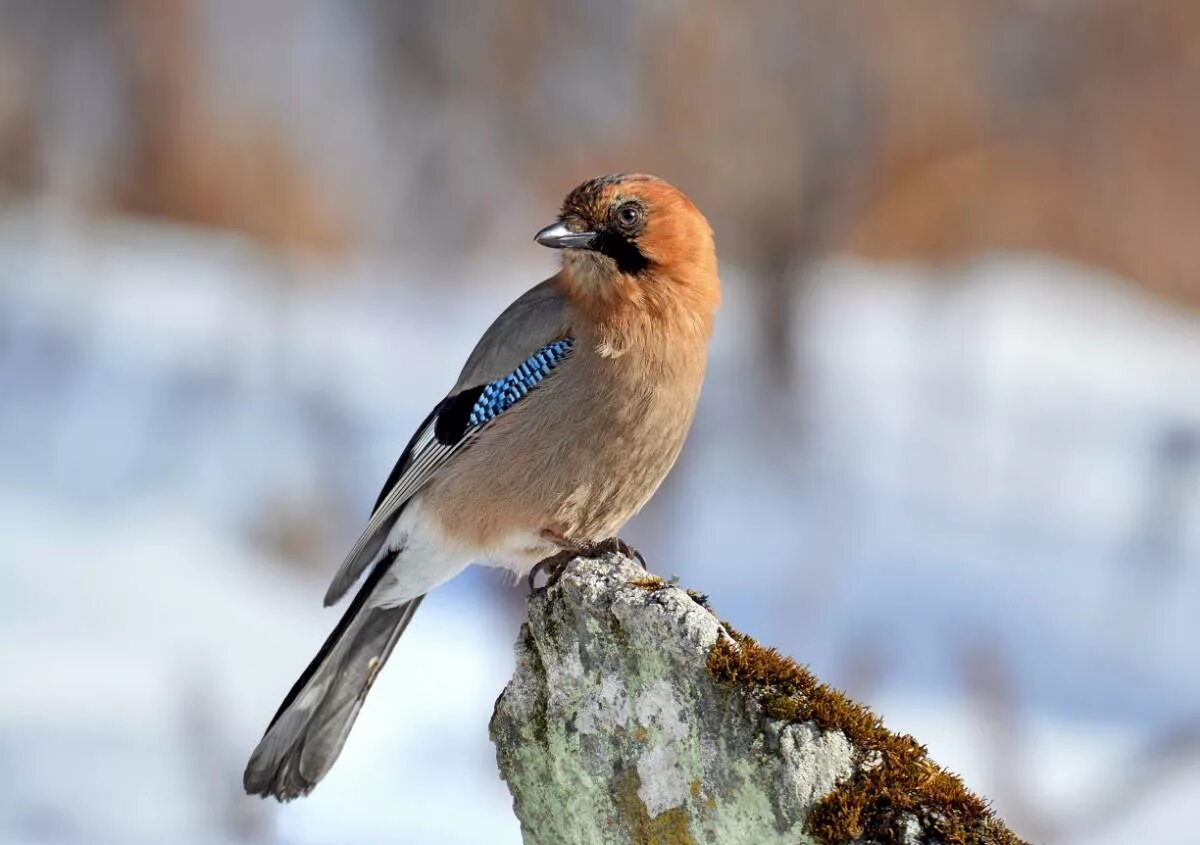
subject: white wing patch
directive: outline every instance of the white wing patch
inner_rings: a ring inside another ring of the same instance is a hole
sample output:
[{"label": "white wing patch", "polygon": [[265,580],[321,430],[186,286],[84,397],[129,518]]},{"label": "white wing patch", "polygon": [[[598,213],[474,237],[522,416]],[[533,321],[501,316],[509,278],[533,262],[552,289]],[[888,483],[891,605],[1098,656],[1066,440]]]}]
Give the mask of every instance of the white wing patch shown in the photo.
[{"label": "white wing patch", "polygon": [[372,540],[394,517],[397,510],[432,479],[436,470],[468,441],[470,437],[465,437],[455,444],[448,445],[438,442],[435,435],[436,418],[429,421],[414,444],[410,461],[399,480],[376,509],[367,525],[342,563],[334,582],[340,581],[343,575],[355,567],[355,562]]}]

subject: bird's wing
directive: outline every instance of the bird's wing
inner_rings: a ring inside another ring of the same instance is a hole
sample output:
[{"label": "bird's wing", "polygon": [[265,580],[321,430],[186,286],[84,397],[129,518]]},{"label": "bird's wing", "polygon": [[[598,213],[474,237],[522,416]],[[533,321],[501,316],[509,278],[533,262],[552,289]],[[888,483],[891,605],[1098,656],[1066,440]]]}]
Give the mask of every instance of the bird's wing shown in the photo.
[{"label": "bird's wing", "polygon": [[506,308],[485,332],[470,355],[452,391],[452,395],[511,373],[533,352],[548,342],[567,335],[571,326],[571,317],[566,298],[556,277],[552,277],[527,291]]},{"label": "bird's wing", "polygon": [[531,289],[510,305],[487,330],[471,354],[451,393],[432,410],[413,436],[384,484],[369,522],[337,572],[325,596],[326,607],[338,601],[377,556],[402,508],[456,453],[468,445],[495,418],[509,409],[551,374],[570,353],[573,346],[568,306],[554,278]]}]

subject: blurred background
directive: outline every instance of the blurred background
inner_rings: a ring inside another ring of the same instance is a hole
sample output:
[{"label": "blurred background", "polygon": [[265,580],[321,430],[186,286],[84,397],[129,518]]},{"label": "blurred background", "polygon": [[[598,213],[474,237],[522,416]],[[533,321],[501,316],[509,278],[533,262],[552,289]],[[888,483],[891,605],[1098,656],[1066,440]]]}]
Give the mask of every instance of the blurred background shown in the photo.
[{"label": "blurred background", "polygon": [[311,798],[283,807],[242,796],[240,769],[278,702],[341,612],[320,608],[324,588],[411,431],[453,381],[472,343],[504,304],[555,269],[556,256],[530,242],[574,183],[606,171],[653,171],[684,188],[715,225],[726,291],[701,408],[682,460],[658,496],[626,533],[657,569],[709,593],[720,614],[869,704],[987,795],[1016,830],[1039,844],[1193,843],[1200,784],[1200,190],[1200,5],[1191,0],[766,0],[734,4],[537,0],[510,3],[181,0],[0,0],[0,842],[23,843],[519,843],[485,726],[508,672],[525,593],[494,571],[472,570],[427,601],[375,689],[339,764]]}]

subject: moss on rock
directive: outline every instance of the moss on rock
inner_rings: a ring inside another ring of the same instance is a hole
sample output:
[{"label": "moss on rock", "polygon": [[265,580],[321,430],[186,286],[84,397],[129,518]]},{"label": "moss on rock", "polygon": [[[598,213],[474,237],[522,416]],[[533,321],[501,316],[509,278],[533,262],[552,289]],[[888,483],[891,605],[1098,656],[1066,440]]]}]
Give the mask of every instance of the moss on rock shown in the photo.
[{"label": "moss on rock", "polygon": [[726,685],[739,688],[757,700],[769,717],[790,722],[812,722],[824,730],[842,731],[855,749],[856,772],[813,806],[807,829],[823,845],[863,841],[889,843],[902,842],[913,819],[921,830],[950,845],[1023,845],[1022,841],[998,821],[985,801],[967,790],[960,779],[929,760],[926,748],[910,736],[890,733],[872,711],[825,684],[793,660],[727,627],[732,637],[719,639],[709,654],[708,667],[713,676]]},{"label": "moss on rock", "polygon": [[1020,843],[956,777],[935,765],[915,739],[890,733],[869,709],[859,706],[786,657],[721,624],[710,611],[705,597],[643,572],[628,559],[611,555],[572,561],[553,585],[529,599],[529,617],[518,640],[516,671],[496,706],[490,727],[502,776],[508,782],[527,845],[803,845],[807,843],[1013,845]]}]

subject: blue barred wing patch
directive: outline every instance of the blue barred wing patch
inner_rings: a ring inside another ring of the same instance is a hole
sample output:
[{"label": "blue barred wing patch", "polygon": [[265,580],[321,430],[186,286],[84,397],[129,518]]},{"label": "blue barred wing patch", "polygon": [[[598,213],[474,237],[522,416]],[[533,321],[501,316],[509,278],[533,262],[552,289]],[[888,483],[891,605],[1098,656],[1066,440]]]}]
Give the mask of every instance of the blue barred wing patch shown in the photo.
[{"label": "blue barred wing patch", "polygon": [[336,602],[374,559],[402,507],[414,495],[486,424],[513,406],[549,376],[570,355],[575,339],[566,337],[547,344],[523,361],[513,372],[485,384],[472,387],[446,397],[433,411],[415,434],[390,475],[380,495],[370,521],[344,561],[326,596],[327,603]]},{"label": "blue barred wing patch", "polygon": [[475,427],[483,425],[510,408],[547,377],[569,354],[574,344],[574,338],[568,337],[549,343],[530,356],[511,373],[487,383],[471,409],[468,420],[470,426]]}]

